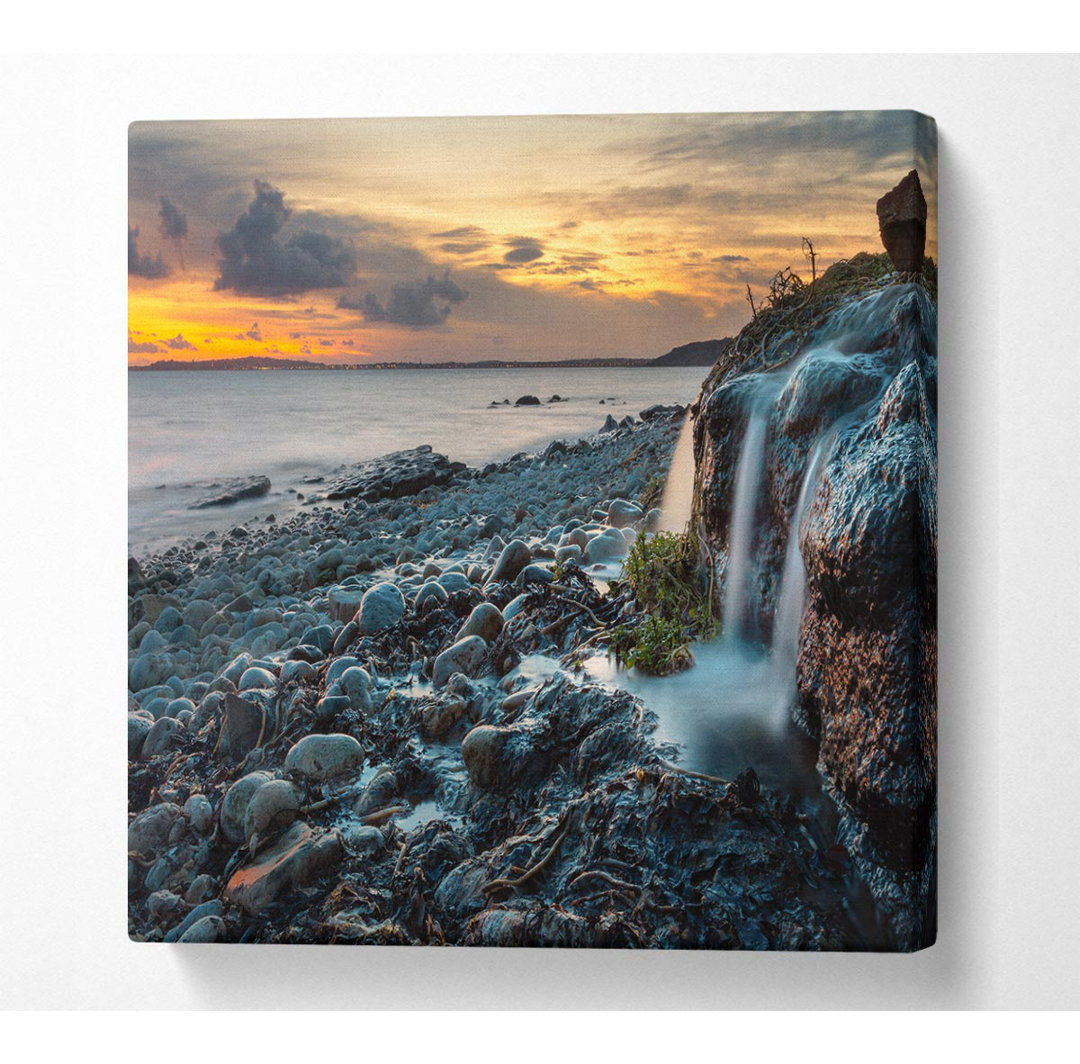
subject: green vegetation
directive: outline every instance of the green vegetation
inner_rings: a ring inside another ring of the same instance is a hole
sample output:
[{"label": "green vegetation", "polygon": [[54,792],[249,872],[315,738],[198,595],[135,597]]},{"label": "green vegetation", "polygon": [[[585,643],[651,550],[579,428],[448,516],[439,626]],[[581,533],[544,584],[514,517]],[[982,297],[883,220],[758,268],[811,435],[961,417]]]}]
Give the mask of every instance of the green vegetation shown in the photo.
[{"label": "green vegetation", "polygon": [[666,483],[666,474],[654,474],[642,489],[638,497],[638,502],[645,511],[660,505]]},{"label": "green vegetation", "polygon": [[719,357],[704,386],[706,392],[738,373],[775,368],[789,361],[799,353],[805,340],[813,330],[837,305],[853,296],[900,281],[921,284],[936,304],[937,298],[937,265],[927,257],[920,273],[897,276],[887,254],[862,252],[833,264],[819,277],[816,271],[817,254],[810,240],[804,240],[804,249],[812,273],[809,281],[788,267],[778,272],[771,281],[768,295],[758,304],[747,285],[747,298],[753,317]]},{"label": "green vegetation", "polygon": [[709,638],[717,629],[709,589],[703,584],[699,545],[696,536],[689,532],[678,534],[663,532],[652,536],[640,536],[634,543],[624,563],[621,580],[632,589],[644,616],[638,624],[622,624],[614,634],[610,649],[618,661],[652,675],[664,675],[690,666],[694,661],[689,647],[694,638]]}]

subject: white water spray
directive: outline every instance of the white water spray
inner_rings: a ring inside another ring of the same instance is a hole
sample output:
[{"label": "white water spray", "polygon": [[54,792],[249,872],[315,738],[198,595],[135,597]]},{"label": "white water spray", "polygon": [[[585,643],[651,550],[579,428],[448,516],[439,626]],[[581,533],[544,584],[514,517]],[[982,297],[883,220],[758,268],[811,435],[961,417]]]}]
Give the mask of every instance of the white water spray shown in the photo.
[{"label": "white water spray", "polygon": [[681,533],[686,529],[692,514],[694,484],[695,480],[695,465],[692,415],[687,411],[673,454],[660,505],[661,513],[658,531]]},{"label": "white water spray", "polygon": [[812,448],[803,478],[797,503],[790,520],[785,556],[774,617],[771,645],[772,663],[780,693],[777,708],[785,717],[796,694],[796,669],[799,633],[806,595],[806,574],[799,543],[799,534],[803,516],[814,496],[822,464],[835,438],[835,430],[821,435]]},{"label": "white water spray", "polygon": [[722,637],[726,641],[742,639],[745,633],[749,598],[752,555],[758,495],[763,477],[766,453],[767,405],[759,402],[751,412],[738,461],[729,535],[729,549],[722,612]]}]

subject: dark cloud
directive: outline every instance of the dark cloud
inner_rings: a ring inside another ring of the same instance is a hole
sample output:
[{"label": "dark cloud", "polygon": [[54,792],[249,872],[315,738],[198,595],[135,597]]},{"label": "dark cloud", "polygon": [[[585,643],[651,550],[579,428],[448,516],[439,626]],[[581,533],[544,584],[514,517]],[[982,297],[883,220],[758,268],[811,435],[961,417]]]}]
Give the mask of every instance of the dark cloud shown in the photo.
[{"label": "dark cloud", "polygon": [[491,245],[486,242],[474,242],[470,243],[456,242],[448,242],[439,245],[439,249],[447,253],[457,255],[467,255],[487,249]]},{"label": "dark cloud", "polygon": [[238,218],[233,229],[217,237],[217,246],[222,256],[218,263],[220,275],[214,282],[214,290],[234,289],[237,293],[260,296],[279,296],[297,294],[313,289],[339,287],[349,282],[356,269],[356,253],[349,242],[324,232],[303,229],[283,240],[279,238],[291,214],[284,202],[284,193],[265,182],[256,180],[255,195],[246,212]]},{"label": "dark cloud", "polygon": [[456,228],[431,234],[434,238],[443,239],[478,238],[486,238],[488,235],[487,231],[481,227],[474,225],[468,225]]},{"label": "dark cloud", "polygon": [[197,350],[196,346],[185,339],[179,332],[175,337],[164,340],[165,346],[171,350]]},{"label": "dark cloud", "polygon": [[133,336],[129,335],[128,344],[128,353],[133,354],[150,354],[159,352],[160,348],[155,344],[148,341],[144,342],[136,341]]},{"label": "dark cloud", "polygon": [[502,256],[505,262],[513,264],[521,264],[531,262],[542,257],[544,252],[540,242],[534,238],[524,237],[516,237],[505,241],[506,246],[512,248]]},{"label": "dark cloud", "polygon": [[425,328],[442,324],[451,312],[451,304],[460,304],[469,294],[453,281],[448,272],[441,278],[430,276],[424,281],[405,282],[393,286],[389,300],[385,305],[371,292],[360,299],[344,296],[339,299],[338,306],[347,309],[359,310],[367,321],[384,322],[409,328]]},{"label": "dark cloud", "polygon": [[182,240],[188,235],[187,216],[182,212],[165,196],[160,196],[160,202],[161,208],[159,212],[160,224],[162,236],[170,240]]},{"label": "dark cloud", "polygon": [[714,263],[729,263],[748,262],[750,261],[748,257],[744,255],[732,254],[728,254],[712,258],[710,261]]},{"label": "dark cloud", "polygon": [[262,337],[258,322],[256,321],[244,336],[249,339],[261,342],[263,338]]},{"label": "dark cloud", "polygon": [[152,257],[149,253],[141,255],[138,250],[137,241],[139,234],[139,228],[128,225],[128,274],[151,279],[167,277],[170,271],[159,253],[156,257]]}]

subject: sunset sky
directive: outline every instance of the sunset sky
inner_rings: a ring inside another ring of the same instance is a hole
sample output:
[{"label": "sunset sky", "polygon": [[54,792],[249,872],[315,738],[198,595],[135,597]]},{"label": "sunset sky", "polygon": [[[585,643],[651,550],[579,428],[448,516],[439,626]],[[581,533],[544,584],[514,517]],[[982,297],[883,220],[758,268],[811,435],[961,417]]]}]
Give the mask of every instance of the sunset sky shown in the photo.
[{"label": "sunset sky", "polygon": [[909,112],[142,123],[131,126],[129,144],[129,362],[270,355],[329,362],[654,357],[679,344],[733,334],[747,320],[746,284],[759,296],[776,270],[788,266],[808,274],[800,239],[809,236],[819,252],[819,269],[861,250],[880,250],[874,202],[917,165],[930,209],[927,253],[937,259],[935,166],[920,153],[932,144],[926,122]]}]

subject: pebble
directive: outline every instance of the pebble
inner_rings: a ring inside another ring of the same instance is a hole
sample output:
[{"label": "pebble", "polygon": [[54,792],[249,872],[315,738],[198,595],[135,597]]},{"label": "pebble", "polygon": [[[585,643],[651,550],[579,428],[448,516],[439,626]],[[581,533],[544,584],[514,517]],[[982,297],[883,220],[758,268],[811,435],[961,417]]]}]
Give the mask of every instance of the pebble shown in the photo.
[{"label": "pebble", "polygon": [[491,602],[482,602],[474,608],[459,630],[456,639],[459,641],[469,636],[478,636],[487,643],[492,642],[501,632],[504,622],[503,613]]},{"label": "pebble", "polygon": [[474,675],[487,652],[487,643],[477,635],[470,635],[456,642],[437,656],[433,668],[432,681],[436,687],[443,686],[454,673],[461,672],[468,676]]},{"label": "pebble", "polygon": [[359,743],[352,736],[338,733],[326,735],[314,734],[304,737],[290,749],[285,759],[284,767],[286,772],[292,772],[316,781],[321,782],[360,768],[364,762],[364,753]]}]

